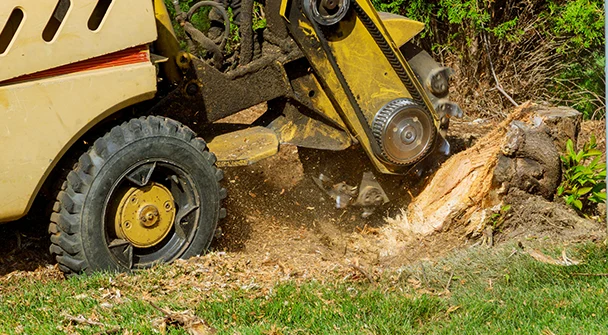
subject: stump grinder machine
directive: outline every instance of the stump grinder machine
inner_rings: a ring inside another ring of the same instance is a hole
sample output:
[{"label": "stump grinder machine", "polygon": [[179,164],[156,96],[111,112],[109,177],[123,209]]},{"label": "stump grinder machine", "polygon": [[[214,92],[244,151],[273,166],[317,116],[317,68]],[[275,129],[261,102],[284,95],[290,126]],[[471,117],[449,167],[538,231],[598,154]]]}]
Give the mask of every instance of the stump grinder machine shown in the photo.
[{"label": "stump grinder machine", "polygon": [[[1,0],[0,9],[0,222],[12,222],[28,214],[38,195],[53,192],[50,214],[50,249],[62,271],[71,274],[102,270],[127,271],[200,254],[210,245],[218,221],[227,215],[221,201],[227,196],[220,167],[248,165],[277,153],[281,143],[335,152],[359,144],[380,174],[403,174],[424,159],[450,152],[445,137],[450,118],[461,116],[462,110],[448,99],[450,69],[441,66],[410,40],[425,28],[423,24],[398,15],[377,12],[369,0],[239,0],[223,2],[200,1],[184,12],[176,0]],[[265,102],[268,108],[253,124],[210,136],[192,131]],[[385,201],[375,185],[365,186],[367,206]],[[201,18],[207,18],[208,28],[200,28]]]}]

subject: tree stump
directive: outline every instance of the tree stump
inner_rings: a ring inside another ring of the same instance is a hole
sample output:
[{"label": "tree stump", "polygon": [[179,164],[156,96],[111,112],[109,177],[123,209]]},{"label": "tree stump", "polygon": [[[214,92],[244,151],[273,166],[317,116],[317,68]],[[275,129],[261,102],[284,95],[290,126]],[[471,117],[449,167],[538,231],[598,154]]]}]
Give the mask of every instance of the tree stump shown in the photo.
[{"label": "tree stump", "polygon": [[466,224],[468,232],[482,232],[490,214],[503,204],[502,198],[513,188],[540,195],[547,199],[552,198],[561,180],[561,166],[559,156],[559,150],[568,138],[575,140],[580,126],[580,116],[568,109],[562,108],[549,109],[527,103],[516,109],[494,130],[481,139],[472,147],[451,157],[444,163],[421,193],[409,204],[403,215],[404,227],[411,233],[425,235],[446,229],[453,223]]}]

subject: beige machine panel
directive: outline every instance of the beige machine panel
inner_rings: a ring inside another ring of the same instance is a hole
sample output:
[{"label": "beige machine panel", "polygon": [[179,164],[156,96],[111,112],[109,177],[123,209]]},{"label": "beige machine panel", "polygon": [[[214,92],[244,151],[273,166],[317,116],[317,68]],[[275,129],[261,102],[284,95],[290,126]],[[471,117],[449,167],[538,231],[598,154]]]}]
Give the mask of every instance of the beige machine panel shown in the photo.
[{"label": "beige machine panel", "polygon": [[[152,0],[0,0],[0,81],[57,67],[136,46],[154,42],[157,34]],[[97,29],[91,30],[91,26]]]},{"label": "beige machine panel", "polygon": [[0,223],[19,218],[27,212],[43,182],[66,150],[87,130],[100,120],[116,111],[140,101],[152,98],[156,91],[156,69],[149,61],[139,63],[65,75],[0,87]]}]

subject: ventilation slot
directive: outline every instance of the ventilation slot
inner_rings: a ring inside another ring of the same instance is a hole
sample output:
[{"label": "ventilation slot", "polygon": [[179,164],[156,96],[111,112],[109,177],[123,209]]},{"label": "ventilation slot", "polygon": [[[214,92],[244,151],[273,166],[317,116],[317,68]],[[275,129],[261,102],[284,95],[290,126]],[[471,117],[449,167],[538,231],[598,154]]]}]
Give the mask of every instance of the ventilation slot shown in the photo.
[{"label": "ventilation slot", "polygon": [[104,19],[108,12],[110,6],[113,0],[99,0],[88,22],[88,28],[92,31],[96,31],[101,25]]},{"label": "ventilation slot", "polygon": [[64,20],[69,9],[71,5],[71,0],[60,0],[57,5],[52,15],[43,32],[43,39],[47,42],[51,42],[55,37]]},{"label": "ventilation slot", "polygon": [[15,8],[11,14],[8,20],[6,25],[0,34],[0,56],[6,53],[9,47],[15,38],[18,30],[24,18],[24,12],[19,8]]}]

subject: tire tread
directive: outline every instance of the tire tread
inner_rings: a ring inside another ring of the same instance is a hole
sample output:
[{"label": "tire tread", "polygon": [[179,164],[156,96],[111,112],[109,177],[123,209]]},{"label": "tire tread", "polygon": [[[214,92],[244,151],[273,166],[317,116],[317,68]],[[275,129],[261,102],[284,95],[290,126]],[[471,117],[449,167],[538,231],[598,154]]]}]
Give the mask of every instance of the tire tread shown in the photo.
[{"label": "tire tread", "polygon": [[[81,273],[90,269],[89,263],[83,247],[80,224],[80,217],[86,196],[95,177],[107,160],[114,154],[131,142],[139,138],[159,135],[174,137],[181,139],[203,153],[203,157],[210,163],[218,184],[223,177],[223,172],[215,167],[216,157],[207,150],[206,143],[189,128],[171,119],[155,116],[146,116],[137,119],[133,119],[113,128],[102,137],[96,140],[86,153],[80,156],[76,165],[69,173],[58,191],[50,219],[49,229],[51,244],[49,251],[56,259],[59,269],[68,276]],[[220,199],[225,199],[227,190],[218,185]],[[226,214],[226,209],[220,206],[218,213],[219,218],[224,218]]]}]

